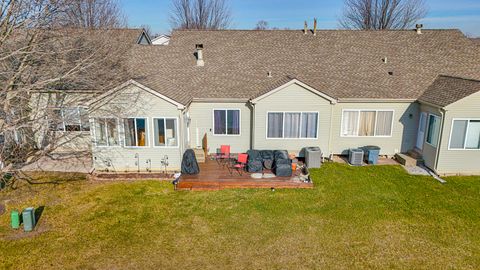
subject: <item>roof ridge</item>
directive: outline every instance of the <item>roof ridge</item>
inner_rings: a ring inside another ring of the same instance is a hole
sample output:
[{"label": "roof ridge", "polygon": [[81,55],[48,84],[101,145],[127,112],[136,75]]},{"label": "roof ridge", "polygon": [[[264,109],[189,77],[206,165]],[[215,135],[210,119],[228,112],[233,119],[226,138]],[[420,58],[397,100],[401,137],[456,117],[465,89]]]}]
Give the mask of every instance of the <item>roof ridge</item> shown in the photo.
[{"label": "roof ridge", "polygon": [[[267,29],[263,30],[253,29],[174,29],[173,32],[243,32],[241,31],[248,32],[293,32],[304,31],[304,29]],[[353,29],[317,29],[317,32],[325,31],[326,32],[367,32],[411,32],[416,30],[412,28],[413,29],[391,29],[375,30]],[[431,29],[422,28],[422,31],[461,31],[460,29],[456,28]],[[310,30],[312,29],[307,29]]]}]

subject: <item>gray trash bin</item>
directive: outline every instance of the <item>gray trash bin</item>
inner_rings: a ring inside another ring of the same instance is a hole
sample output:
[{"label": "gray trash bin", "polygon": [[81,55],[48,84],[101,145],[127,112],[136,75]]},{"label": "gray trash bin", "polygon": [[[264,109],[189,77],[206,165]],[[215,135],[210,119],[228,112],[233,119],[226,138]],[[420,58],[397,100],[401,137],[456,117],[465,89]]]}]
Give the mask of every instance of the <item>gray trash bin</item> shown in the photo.
[{"label": "gray trash bin", "polygon": [[321,163],[322,153],[320,148],[318,147],[306,147],[305,150],[305,161],[308,168],[319,168],[321,167]]}]

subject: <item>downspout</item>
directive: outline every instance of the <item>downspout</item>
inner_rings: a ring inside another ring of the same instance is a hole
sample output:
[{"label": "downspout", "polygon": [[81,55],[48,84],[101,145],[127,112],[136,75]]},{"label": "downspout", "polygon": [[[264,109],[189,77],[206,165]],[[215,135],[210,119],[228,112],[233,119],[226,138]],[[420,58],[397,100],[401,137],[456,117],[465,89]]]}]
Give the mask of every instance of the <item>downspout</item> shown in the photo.
[{"label": "downspout", "polygon": [[250,103],[252,108],[251,123],[251,130],[250,132],[251,136],[250,141],[250,145],[251,149],[255,149],[255,136],[256,122],[255,105],[255,104],[250,101],[249,103]]},{"label": "downspout", "polygon": [[186,127],[186,122],[185,124],[184,118],[185,112],[189,109],[186,107],[182,109],[179,109],[179,121],[180,121],[179,125],[181,128],[181,130],[179,129],[180,138],[179,143],[179,151],[180,159],[182,159],[183,154],[185,147],[185,133],[187,128]]},{"label": "downspout", "polygon": [[331,103],[330,121],[330,127],[328,143],[328,148],[329,154],[328,158],[330,159],[333,155],[331,145],[332,141],[333,123],[333,109],[335,105],[334,103]]},{"label": "downspout", "polygon": [[439,174],[437,171],[438,164],[439,160],[440,153],[443,137],[444,130],[445,116],[445,109],[441,108],[440,107],[441,119],[442,119],[439,137],[439,141],[437,147],[434,169],[434,171],[438,176]]}]

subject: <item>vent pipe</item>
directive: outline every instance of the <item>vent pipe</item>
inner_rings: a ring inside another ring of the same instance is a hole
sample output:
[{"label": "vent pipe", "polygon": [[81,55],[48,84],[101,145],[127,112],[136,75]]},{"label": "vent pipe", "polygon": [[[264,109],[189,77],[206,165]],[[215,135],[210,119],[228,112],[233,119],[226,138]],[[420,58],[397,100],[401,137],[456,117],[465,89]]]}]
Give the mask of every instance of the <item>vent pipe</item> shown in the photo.
[{"label": "vent pipe", "polygon": [[423,24],[416,24],[416,33],[418,34],[422,34],[422,31],[421,31],[423,27]]},{"label": "vent pipe", "polygon": [[196,50],[196,54],[197,60],[196,62],[197,66],[204,66],[203,53],[203,44],[196,44],[195,46]]},{"label": "vent pipe", "polygon": [[307,21],[305,21],[304,24],[304,35],[307,35],[308,27]]},{"label": "vent pipe", "polygon": [[316,36],[317,26],[317,20],[318,19],[314,18],[314,22],[313,35]]}]

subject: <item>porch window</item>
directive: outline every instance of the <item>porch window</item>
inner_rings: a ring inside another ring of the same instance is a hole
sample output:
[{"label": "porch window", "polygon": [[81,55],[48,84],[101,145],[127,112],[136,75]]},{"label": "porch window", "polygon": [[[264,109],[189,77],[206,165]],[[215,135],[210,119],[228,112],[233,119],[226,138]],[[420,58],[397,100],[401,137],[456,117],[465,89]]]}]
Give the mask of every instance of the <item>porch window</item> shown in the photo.
[{"label": "porch window", "polygon": [[267,115],[267,138],[317,138],[318,120],[318,112],[268,112]]},{"label": "porch window", "polygon": [[94,121],[95,142],[97,146],[119,146],[119,130],[118,119],[114,118],[95,118]]},{"label": "porch window", "polygon": [[90,131],[90,126],[87,112],[86,108],[80,107],[74,107],[72,108],[61,108],[53,109],[49,118],[49,129],[52,131]]},{"label": "porch window", "polygon": [[177,119],[173,118],[154,118],[154,146],[162,146],[173,147],[178,146],[177,131]]},{"label": "porch window", "polygon": [[125,134],[125,146],[130,147],[144,147],[148,146],[147,122],[146,118],[125,118],[123,122]]},{"label": "porch window", "polygon": [[360,136],[373,137],[387,137],[392,135],[393,110],[344,110],[342,117],[342,130],[341,135],[345,137],[356,137]]},{"label": "porch window", "polygon": [[449,149],[468,149],[470,150],[475,149],[480,149],[480,120],[475,120],[463,119],[461,120],[453,120],[453,124],[451,133]]},{"label": "porch window", "polygon": [[426,142],[431,145],[435,147],[437,147],[439,138],[440,130],[440,124],[441,120],[440,117],[432,114],[430,114],[428,120],[428,124],[427,137]]},{"label": "porch window", "polygon": [[214,135],[240,135],[240,109],[214,109]]}]

